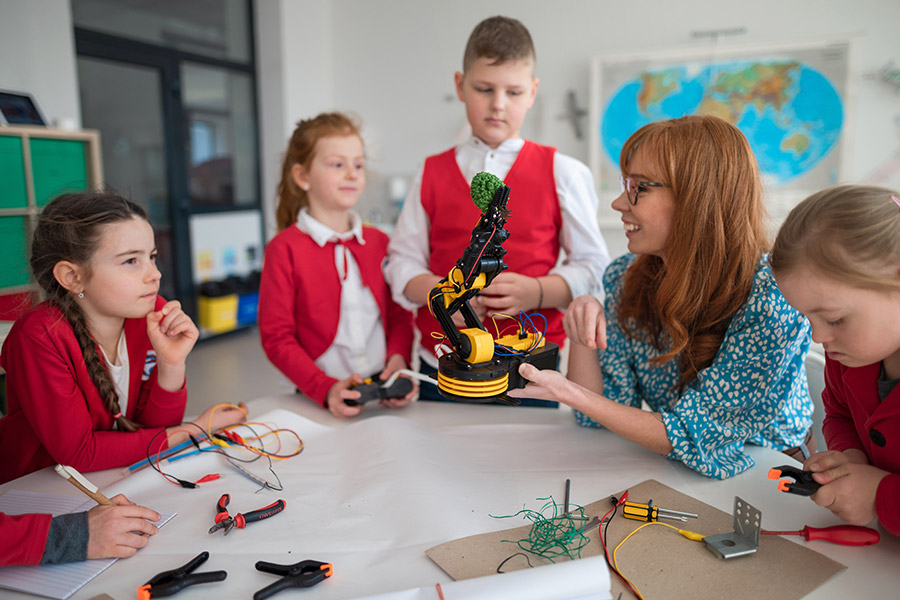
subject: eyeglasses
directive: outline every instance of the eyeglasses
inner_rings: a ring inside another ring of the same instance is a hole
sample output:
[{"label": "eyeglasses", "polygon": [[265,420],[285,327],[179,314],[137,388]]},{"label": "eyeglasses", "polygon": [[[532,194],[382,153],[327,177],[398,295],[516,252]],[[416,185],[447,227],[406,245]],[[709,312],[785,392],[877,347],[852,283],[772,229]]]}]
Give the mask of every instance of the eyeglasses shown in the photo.
[{"label": "eyeglasses", "polygon": [[660,188],[667,187],[671,187],[670,185],[661,183],[635,180],[629,177],[622,176],[620,179],[621,191],[626,192],[626,196],[630,205],[635,206],[638,202],[639,194],[646,191],[650,187],[655,187]]}]

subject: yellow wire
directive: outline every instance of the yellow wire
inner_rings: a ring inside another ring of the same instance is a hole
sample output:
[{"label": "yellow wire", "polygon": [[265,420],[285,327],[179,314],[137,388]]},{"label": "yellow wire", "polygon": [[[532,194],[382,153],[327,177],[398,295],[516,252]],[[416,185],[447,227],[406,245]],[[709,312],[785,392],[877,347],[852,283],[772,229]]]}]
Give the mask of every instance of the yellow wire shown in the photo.
[{"label": "yellow wire", "polygon": [[686,530],[683,530],[668,524],[656,521],[643,524],[627,535],[616,547],[613,552],[613,566],[635,591],[640,600],[644,600],[636,585],[624,575],[618,567],[617,560],[617,553],[620,548],[628,539],[646,526],[655,525],[661,525],[667,527],[676,531],[686,538],[693,541],[702,541],[704,536],[700,534]]}]

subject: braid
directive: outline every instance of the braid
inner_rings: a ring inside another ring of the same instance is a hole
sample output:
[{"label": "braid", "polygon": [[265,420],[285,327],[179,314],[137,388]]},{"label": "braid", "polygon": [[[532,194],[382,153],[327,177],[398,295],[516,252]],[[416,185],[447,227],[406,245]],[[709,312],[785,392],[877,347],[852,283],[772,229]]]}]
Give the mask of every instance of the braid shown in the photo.
[{"label": "braid", "polygon": [[[122,412],[120,406],[117,391],[102,358],[97,350],[97,345],[89,331],[83,313],[80,308],[68,294],[50,298],[51,302],[58,307],[71,325],[82,352],[87,370],[101,397],[107,410],[113,415],[118,415]],[[123,415],[115,419],[119,431],[135,432],[140,427]]]}]

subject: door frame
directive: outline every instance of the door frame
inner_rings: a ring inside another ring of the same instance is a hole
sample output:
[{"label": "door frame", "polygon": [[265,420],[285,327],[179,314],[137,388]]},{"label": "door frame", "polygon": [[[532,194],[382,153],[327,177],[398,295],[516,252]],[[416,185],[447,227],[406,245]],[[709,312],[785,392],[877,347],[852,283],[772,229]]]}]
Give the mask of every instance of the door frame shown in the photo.
[{"label": "door frame", "polygon": [[[81,56],[158,69],[161,79],[161,104],[164,127],[163,136],[165,147],[169,220],[171,224],[175,271],[174,276],[177,296],[188,313],[196,319],[196,291],[193,279],[193,261],[190,236],[190,215],[251,210],[262,211],[259,116],[252,11],[249,11],[250,56],[247,63],[224,60],[151,44],[78,27],[74,28],[76,58]],[[251,111],[256,125],[254,138],[256,175],[255,187],[256,200],[253,204],[228,207],[193,206],[190,199],[188,175],[187,141],[189,137],[185,109],[181,94],[181,65],[185,62],[221,68],[249,75],[251,82]],[[260,229],[260,242],[265,243],[264,224]]]}]

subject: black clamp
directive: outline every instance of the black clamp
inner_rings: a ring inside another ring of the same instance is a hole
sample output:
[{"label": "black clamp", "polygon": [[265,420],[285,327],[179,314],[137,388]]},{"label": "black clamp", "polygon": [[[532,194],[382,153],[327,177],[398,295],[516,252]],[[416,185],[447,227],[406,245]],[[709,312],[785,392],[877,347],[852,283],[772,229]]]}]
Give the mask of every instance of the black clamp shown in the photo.
[{"label": "black clamp", "polygon": [[311,587],[332,576],[333,572],[333,564],[312,560],[304,560],[292,565],[282,565],[259,560],[254,567],[260,571],[283,576],[279,580],[256,592],[253,596],[253,600],[264,600],[286,589]]},{"label": "black clamp", "polygon": [[[778,490],[789,493],[805,496],[809,496],[815,493],[822,485],[814,480],[812,476],[812,472],[803,470],[792,466],[782,465],[784,466],[774,467],[769,470],[768,479],[780,479],[778,487]],[[790,477],[796,481],[791,482],[781,477]]]},{"label": "black clamp", "polygon": [[164,571],[156,575],[145,584],[137,589],[137,600],[145,600],[173,595],[185,588],[193,585],[226,580],[227,572],[223,570],[200,573],[190,573],[209,558],[209,553],[204,551],[184,565],[175,569]]}]

